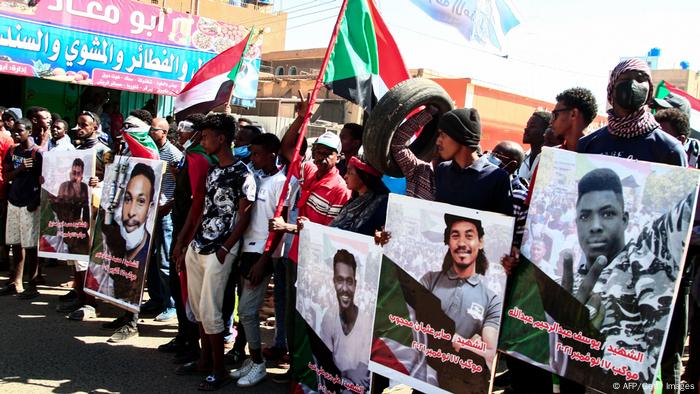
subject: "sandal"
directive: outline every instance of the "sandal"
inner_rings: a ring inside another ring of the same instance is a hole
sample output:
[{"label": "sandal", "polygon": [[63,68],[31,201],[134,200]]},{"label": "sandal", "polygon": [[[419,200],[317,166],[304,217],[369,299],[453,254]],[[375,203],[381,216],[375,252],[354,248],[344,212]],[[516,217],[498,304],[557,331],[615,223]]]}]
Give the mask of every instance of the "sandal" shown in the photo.
[{"label": "sandal", "polygon": [[210,370],[200,370],[198,367],[198,361],[191,361],[193,362],[186,363],[180,366],[175,370],[175,374],[180,376],[189,375],[202,375],[207,374]]},{"label": "sandal", "polygon": [[221,377],[217,377],[216,375],[210,375],[203,379],[199,385],[198,390],[203,391],[216,391],[229,383],[233,381],[229,374],[225,374],[225,375]]}]

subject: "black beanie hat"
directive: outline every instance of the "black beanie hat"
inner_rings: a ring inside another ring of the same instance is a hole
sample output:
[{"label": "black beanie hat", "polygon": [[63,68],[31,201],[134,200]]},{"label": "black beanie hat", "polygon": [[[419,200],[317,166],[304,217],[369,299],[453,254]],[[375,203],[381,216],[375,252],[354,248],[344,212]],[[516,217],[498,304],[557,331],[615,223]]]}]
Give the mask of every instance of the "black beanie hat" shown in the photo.
[{"label": "black beanie hat", "polygon": [[473,108],[464,108],[462,109],[454,109],[442,115],[439,122],[439,128],[453,139],[462,145],[472,148],[478,148],[481,137],[481,131],[480,118],[477,110]]}]

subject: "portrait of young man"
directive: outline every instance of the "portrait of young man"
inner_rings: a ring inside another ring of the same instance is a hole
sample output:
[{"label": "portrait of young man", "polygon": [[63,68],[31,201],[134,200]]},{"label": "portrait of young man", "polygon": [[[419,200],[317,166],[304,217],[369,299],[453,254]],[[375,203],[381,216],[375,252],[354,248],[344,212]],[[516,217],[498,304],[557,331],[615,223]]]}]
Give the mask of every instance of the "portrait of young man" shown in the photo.
[{"label": "portrait of young man", "polygon": [[355,294],[358,287],[357,274],[357,263],[354,255],[344,249],[339,249],[333,257],[333,284],[338,306],[336,314],[332,309],[325,314],[321,326],[321,338],[332,353],[334,363],[344,378],[359,386],[369,387],[368,356],[367,352],[370,347],[372,318],[368,310],[360,310],[355,300]]},{"label": "portrait of young man", "polygon": [[[90,218],[90,200],[89,189],[87,183],[83,182],[85,170],[85,162],[80,158],[75,158],[72,163],[69,174],[69,180],[62,182],[59,187],[58,192],[56,196],[50,196],[51,204],[51,208],[55,213],[58,221],[66,223],[64,226],[64,232],[72,233],[70,237],[63,236],[63,240],[67,247],[67,252],[73,254],[89,254],[89,249],[87,227],[89,226]],[[76,223],[87,223],[86,227],[75,226]],[[72,235],[77,233],[84,234],[84,237],[76,237]]]},{"label": "portrait of young man", "polygon": [[453,348],[459,352],[463,347],[458,340],[470,339],[477,344],[484,343],[484,351],[477,351],[473,348],[468,349],[485,358],[486,365],[490,366],[495,356],[499,330],[502,299],[485,286],[484,277],[489,263],[484,251],[484,230],[480,220],[445,214],[445,237],[444,241],[448,248],[444,258],[441,270],[429,272],[422,277],[420,283],[440,300],[443,312],[456,323],[453,338]]}]

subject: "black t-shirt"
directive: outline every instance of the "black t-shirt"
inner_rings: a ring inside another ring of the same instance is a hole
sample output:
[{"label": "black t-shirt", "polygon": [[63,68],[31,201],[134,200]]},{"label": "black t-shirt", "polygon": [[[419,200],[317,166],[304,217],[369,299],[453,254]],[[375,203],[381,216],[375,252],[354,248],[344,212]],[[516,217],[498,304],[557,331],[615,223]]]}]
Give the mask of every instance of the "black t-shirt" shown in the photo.
[{"label": "black t-shirt", "polygon": [[34,158],[33,167],[25,171],[20,172],[10,184],[8,195],[8,201],[12,204],[18,207],[27,207],[31,210],[36,209],[40,203],[40,183],[41,169],[43,160],[41,154],[38,150],[38,146],[34,145],[33,148],[25,150],[18,145],[8,150],[4,159],[3,167],[9,170],[15,170],[20,167],[23,159]]}]

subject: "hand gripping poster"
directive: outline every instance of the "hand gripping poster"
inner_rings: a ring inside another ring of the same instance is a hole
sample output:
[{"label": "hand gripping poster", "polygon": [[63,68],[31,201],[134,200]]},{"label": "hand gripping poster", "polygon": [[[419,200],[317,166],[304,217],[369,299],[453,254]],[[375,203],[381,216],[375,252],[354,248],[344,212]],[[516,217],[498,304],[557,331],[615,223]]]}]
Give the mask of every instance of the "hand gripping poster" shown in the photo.
[{"label": "hand gripping poster", "polygon": [[693,169],[623,159],[599,155],[584,155],[556,149],[545,149],[542,154],[532,196],[521,252],[521,261],[511,278],[499,348],[513,356],[602,392],[651,392],[658,369],[683,268],[695,209],[700,172]]},{"label": "hand gripping poster", "polygon": [[86,292],[116,305],[124,309],[135,312],[139,311],[147,266],[149,258],[164,166],[163,161],[121,156],[116,156],[114,162],[107,166],[101,199],[96,221],[85,286]]},{"label": "hand gripping poster", "polygon": [[40,233],[38,253],[40,257],[55,258],[63,260],[89,260],[90,240],[89,233],[91,213],[90,205],[91,199],[91,193],[88,184],[90,177],[94,176],[95,166],[95,152],[91,150],[76,150],[57,152],[45,152],[43,156],[41,198],[40,209]]},{"label": "hand gripping poster", "polygon": [[391,234],[391,239],[384,247],[379,280],[369,369],[374,372],[424,392],[483,393],[489,392],[494,371],[497,342],[501,323],[501,314],[506,282],[506,274],[500,262],[501,257],[510,251],[515,220],[507,216],[405,197],[392,194],[389,199],[386,228]]},{"label": "hand gripping poster", "polygon": [[375,245],[374,238],[308,222],[305,222],[300,235],[297,290],[295,340],[296,344],[292,368],[297,381],[304,392],[340,393],[370,393],[370,376],[368,366],[371,343],[372,321],[376,296],[378,274],[381,257],[381,248]]}]

